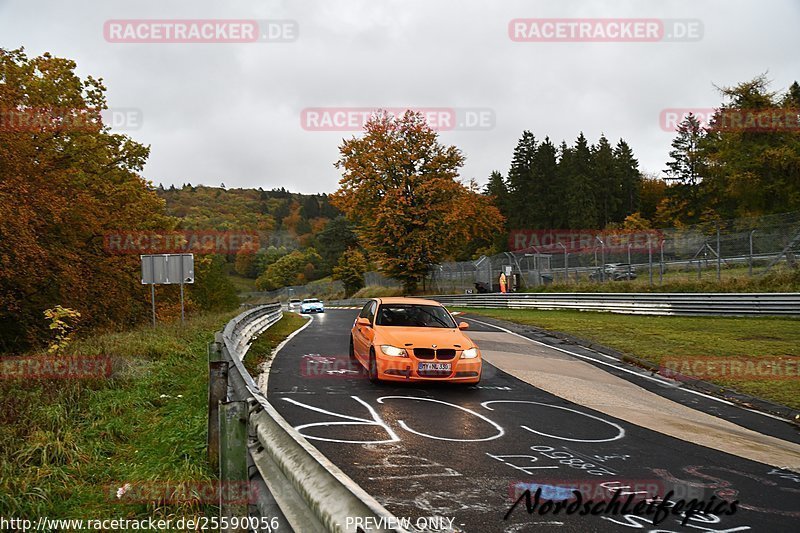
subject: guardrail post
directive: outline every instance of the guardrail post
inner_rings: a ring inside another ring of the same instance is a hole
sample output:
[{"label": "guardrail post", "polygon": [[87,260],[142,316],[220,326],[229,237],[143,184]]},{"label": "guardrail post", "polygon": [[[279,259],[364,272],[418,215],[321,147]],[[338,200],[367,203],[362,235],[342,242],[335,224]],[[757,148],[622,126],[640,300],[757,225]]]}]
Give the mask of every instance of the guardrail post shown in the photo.
[{"label": "guardrail post", "polygon": [[217,332],[215,341],[208,343],[209,373],[208,396],[207,456],[207,460],[214,471],[219,467],[220,433],[218,410],[220,401],[227,400],[228,376],[228,364],[224,358],[221,332]]},{"label": "guardrail post", "polygon": [[[219,402],[219,413],[220,441],[219,445],[220,491],[220,517],[228,518],[227,528],[220,528],[220,532],[241,532],[246,533],[248,529],[248,522],[246,518],[248,514],[249,492],[248,488],[249,480],[247,468],[247,424],[248,410],[246,401]],[[238,527],[231,527],[233,522]]]},{"label": "guardrail post", "polygon": [[721,281],[721,257],[720,234],[720,226],[718,221],[716,224],[716,248],[717,262],[716,266],[717,274],[717,281]]}]

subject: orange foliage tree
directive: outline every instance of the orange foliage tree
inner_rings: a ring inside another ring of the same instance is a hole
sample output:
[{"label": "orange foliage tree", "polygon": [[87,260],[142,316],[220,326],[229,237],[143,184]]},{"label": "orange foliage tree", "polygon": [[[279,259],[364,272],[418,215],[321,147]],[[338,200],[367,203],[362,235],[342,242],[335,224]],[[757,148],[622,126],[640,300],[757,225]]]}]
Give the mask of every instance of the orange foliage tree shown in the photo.
[{"label": "orange foliage tree", "polygon": [[439,143],[438,134],[427,125],[421,114],[408,111],[398,118],[384,112],[375,113],[365,125],[363,137],[346,140],[340,147],[340,158],[335,164],[343,173],[339,188],[330,201],[356,224],[360,242],[384,273],[403,282],[406,291],[413,293],[433,265],[450,257],[472,239],[502,231],[503,217],[488,197],[482,196],[474,185],[466,186],[458,181],[458,171],[465,159],[456,146],[445,146]]},{"label": "orange foliage tree", "polygon": [[147,317],[147,300],[138,279],[139,256],[113,256],[103,251],[103,234],[118,229],[170,229],[170,221],[163,215],[164,203],[139,175],[150,149],[123,135],[112,134],[99,118],[99,112],[106,108],[103,81],[88,77],[84,80],[75,75],[75,62],[46,55],[29,59],[22,50],[0,50],[0,351],[15,351],[47,338],[42,312],[59,305],[77,310],[82,316],[81,325],[120,324]]}]

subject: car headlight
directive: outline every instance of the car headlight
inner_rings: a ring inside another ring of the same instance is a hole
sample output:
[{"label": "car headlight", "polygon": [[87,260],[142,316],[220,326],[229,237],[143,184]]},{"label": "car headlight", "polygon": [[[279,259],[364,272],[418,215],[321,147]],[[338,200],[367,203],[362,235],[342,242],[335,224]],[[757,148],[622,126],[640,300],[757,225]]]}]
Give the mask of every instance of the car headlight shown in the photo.
[{"label": "car headlight", "polygon": [[405,349],[396,347],[389,345],[381,345],[381,350],[385,355],[399,357],[407,357],[407,353]]},{"label": "car headlight", "polygon": [[477,347],[473,347],[462,352],[462,358],[468,359],[475,358],[478,356],[478,349]]}]

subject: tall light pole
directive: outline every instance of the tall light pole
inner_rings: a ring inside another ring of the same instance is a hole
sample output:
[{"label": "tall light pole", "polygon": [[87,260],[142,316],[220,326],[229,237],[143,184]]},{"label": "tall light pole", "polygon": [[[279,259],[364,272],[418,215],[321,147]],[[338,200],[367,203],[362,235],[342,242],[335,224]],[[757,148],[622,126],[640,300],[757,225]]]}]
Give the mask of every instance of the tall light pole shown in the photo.
[{"label": "tall light pole", "polygon": [[627,246],[628,271],[628,281],[631,281],[632,272],[631,255],[631,249],[632,243],[629,242]]},{"label": "tall light pole", "polygon": [[664,257],[664,253],[663,250],[665,242],[664,238],[663,240],[662,238],[660,245],[660,261],[659,278],[659,282],[661,286],[663,283]]},{"label": "tall light pole", "polygon": [[648,258],[649,280],[649,285],[652,286],[653,284],[652,260],[652,246],[651,237],[648,233]]},{"label": "tall light pole", "polygon": [[717,247],[716,251],[717,257],[717,281],[721,281],[721,263],[720,230],[720,226],[718,221],[716,224],[716,241]]},{"label": "tall light pole", "polygon": [[569,280],[568,275],[568,253],[567,249],[565,245],[559,241],[555,242],[564,249],[564,268],[565,280],[565,284],[568,284]]},{"label": "tall light pole", "polygon": [[749,237],[749,259],[748,264],[749,276],[752,276],[753,266],[753,236],[756,231],[755,229],[750,232]]},{"label": "tall light pole", "polygon": [[601,260],[602,264],[601,269],[601,282],[605,282],[605,254],[604,250],[605,246],[604,242],[599,236],[595,236],[595,238],[601,245]]}]

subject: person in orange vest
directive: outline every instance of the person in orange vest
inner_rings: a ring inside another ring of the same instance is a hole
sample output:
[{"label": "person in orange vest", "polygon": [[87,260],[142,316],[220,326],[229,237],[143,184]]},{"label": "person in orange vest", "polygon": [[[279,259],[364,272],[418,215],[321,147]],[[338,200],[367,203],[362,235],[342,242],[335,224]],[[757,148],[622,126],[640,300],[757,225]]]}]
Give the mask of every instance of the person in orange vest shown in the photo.
[{"label": "person in orange vest", "polygon": [[501,273],[499,278],[500,290],[501,293],[506,293],[507,291],[507,278],[505,274],[506,273]]}]

